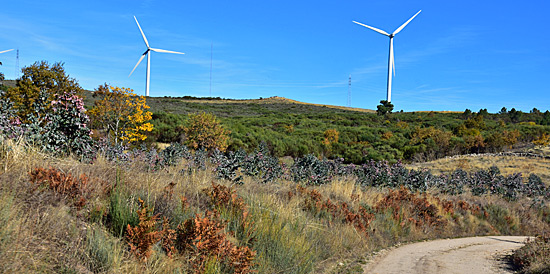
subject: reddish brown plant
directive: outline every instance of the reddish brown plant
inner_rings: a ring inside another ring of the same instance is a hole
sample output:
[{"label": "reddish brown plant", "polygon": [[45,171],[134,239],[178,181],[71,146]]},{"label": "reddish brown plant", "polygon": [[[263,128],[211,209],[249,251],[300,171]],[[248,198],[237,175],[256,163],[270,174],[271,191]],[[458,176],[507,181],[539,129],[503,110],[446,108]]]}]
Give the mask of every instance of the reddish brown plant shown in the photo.
[{"label": "reddish brown plant", "polygon": [[67,174],[53,167],[49,167],[48,169],[40,168],[35,168],[30,174],[30,180],[37,185],[45,185],[55,192],[71,199],[74,201],[74,205],[80,208],[86,204],[86,200],[84,196],[85,191],[88,185],[88,177],[82,173],[78,178],[72,176],[70,173]]}]

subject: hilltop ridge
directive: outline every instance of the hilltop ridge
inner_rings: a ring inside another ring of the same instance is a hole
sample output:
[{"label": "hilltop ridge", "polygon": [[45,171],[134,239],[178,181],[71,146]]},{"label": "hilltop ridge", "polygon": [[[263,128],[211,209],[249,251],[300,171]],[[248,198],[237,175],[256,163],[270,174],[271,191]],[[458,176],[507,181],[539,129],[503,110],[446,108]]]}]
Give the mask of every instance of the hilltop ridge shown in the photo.
[{"label": "hilltop ridge", "polygon": [[[247,105],[252,104],[265,105],[269,104],[278,105],[299,105],[306,106],[317,109],[322,108],[334,109],[346,111],[369,113],[375,113],[375,110],[351,107],[347,107],[334,105],[319,104],[303,102],[283,97],[277,96],[255,99],[235,99],[216,97],[202,97],[184,96],[180,97],[168,96],[162,97],[147,97],[147,104],[151,107],[151,111],[156,112],[184,113],[187,108],[180,103],[192,104],[190,105],[203,104],[218,105],[226,104],[228,105],[243,104]],[[96,99],[92,97],[93,91],[84,91],[85,105],[91,107]],[[287,109],[287,107],[282,107],[283,109]]]}]

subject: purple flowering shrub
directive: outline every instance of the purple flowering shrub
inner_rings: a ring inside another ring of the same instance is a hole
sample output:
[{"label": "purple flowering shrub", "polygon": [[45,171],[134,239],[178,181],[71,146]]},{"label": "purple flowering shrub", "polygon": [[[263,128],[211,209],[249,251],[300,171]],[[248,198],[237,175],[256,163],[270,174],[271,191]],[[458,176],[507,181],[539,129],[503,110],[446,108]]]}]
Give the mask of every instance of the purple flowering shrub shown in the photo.
[{"label": "purple flowering shrub", "polygon": [[47,151],[59,154],[66,154],[73,153],[82,157],[86,157],[90,158],[93,154],[93,141],[91,137],[91,131],[87,126],[90,121],[83,104],[82,98],[75,94],[65,93],[60,95],[56,95],[55,100],[51,100],[51,112],[48,112],[45,117],[46,123],[42,130],[42,135],[41,139],[42,147]]},{"label": "purple flowering shrub", "polygon": [[266,143],[262,142],[254,152],[246,156],[246,157],[242,166],[243,173],[248,176],[256,177],[261,179],[263,183],[274,182],[283,175],[283,166],[279,164],[279,160],[275,157],[271,156],[268,148],[267,147]]},{"label": "purple flowering shrub", "polygon": [[236,152],[229,152],[225,154],[215,150],[211,157],[211,161],[216,167],[215,169],[217,177],[233,181],[237,183],[242,182],[242,175],[238,174],[238,172],[248,176],[260,179],[263,183],[274,182],[283,175],[283,170],[277,158],[270,155],[265,143],[261,143],[257,149],[252,153],[247,155],[244,150],[239,150]]},{"label": "purple flowering shrub", "polygon": [[399,162],[390,165],[387,161],[371,161],[360,166],[356,165],[344,165],[340,159],[335,161],[320,160],[311,154],[295,161],[290,170],[291,178],[297,182],[301,182],[311,185],[320,185],[328,182],[335,176],[354,176],[357,184],[366,187],[379,187],[398,188],[402,186],[414,192],[423,192],[429,189],[434,189],[442,193],[453,195],[461,194],[469,190],[473,195],[496,194],[508,200],[515,200],[522,196],[535,198],[550,197],[550,187],[546,187],[537,175],[531,174],[525,183],[520,173],[504,176],[500,174],[500,170],[496,166],[469,174],[459,169],[448,175],[434,175],[427,170],[408,170]]},{"label": "purple flowering shrub", "polygon": [[290,169],[292,179],[297,182],[303,182],[309,185],[321,185],[330,182],[335,174],[334,165],[331,165],[329,160],[321,160],[311,154],[310,154],[300,158],[296,159],[294,163]]},{"label": "purple flowering shrub", "polygon": [[0,136],[3,136],[7,138],[16,138],[24,134],[24,129],[21,125],[21,120],[16,114],[15,110],[13,108],[13,104],[8,98],[4,98],[3,94],[4,92],[0,90]]},{"label": "purple flowering shrub", "polygon": [[83,159],[91,159],[94,154],[94,150],[93,141],[91,137],[91,131],[88,127],[89,119],[83,104],[82,98],[72,93],[65,93],[60,95],[56,95],[55,99],[51,102],[51,108],[47,108],[47,94],[43,89],[33,104],[34,111],[25,118],[30,122],[26,124],[21,123],[21,117],[17,116],[12,103],[6,98],[0,99],[0,135],[6,138],[18,138],[23,137],[32,143],[41,147],[44,151],[55,154],[60,155],[74,154],[79,156]]}]

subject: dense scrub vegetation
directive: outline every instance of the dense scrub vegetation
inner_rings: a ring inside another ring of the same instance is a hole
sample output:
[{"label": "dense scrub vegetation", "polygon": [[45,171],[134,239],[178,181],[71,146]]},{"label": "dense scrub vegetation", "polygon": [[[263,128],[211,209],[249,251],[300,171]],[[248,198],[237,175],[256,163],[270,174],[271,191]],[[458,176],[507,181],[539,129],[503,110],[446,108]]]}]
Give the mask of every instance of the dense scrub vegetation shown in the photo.
[{"label": "dense scrub vegetation", "polygon": [[[542,112],[534,108],[530,113],[504,109],[499,113],[493,115],[482,109],[476,113],[467,110],[463,113],[444,113],[430,112],[394,113],[384,115],[289,102],[278,99],[267,99],[246,101],[230,100],[187,100],[176,98],[150,98],[149,103],[153,112],[153,122],[155,129],[148,140],[167,143],[178,142],[183,138],[182,128],[188,112],[206,111],[219,117],[223,124],[231,131],[229,149],[235,151],[241,148],[251,153],[261,142],[266,142],[271,153],[277,157],[289,156],[302,157],[308,154],[334,159],[343,158],[346,163],[362,164],[371,160],[387,160],[395,164],[398,160],[413,161],[431,160],[446,156],[473,153],[496,152],[539,145],[547,145],[550,141],[550,111]],[[336,142],[326,142],[326,134],[329,130],[335,132],[338,137]]]}]

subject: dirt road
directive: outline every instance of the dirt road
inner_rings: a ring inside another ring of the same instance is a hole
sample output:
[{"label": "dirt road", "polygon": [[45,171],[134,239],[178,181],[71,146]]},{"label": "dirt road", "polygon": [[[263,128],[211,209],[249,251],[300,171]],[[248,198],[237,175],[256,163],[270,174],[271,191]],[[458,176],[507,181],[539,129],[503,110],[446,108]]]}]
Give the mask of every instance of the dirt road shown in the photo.
[{"label": "dirt road", "polygon": [[439,240],[409,244],[390,250],[375,257],[373,262],[367,265],[365,273],[377,273],[381,274],[392,273],[422,273],[426,274],[437,273],[465,273],[469,274],[482,273],[513,273],[507,266],[505,262],[499,259],[513,250],[521,247],[527,237],[517,236],[488,236],[484,237],[477,237]]}]

